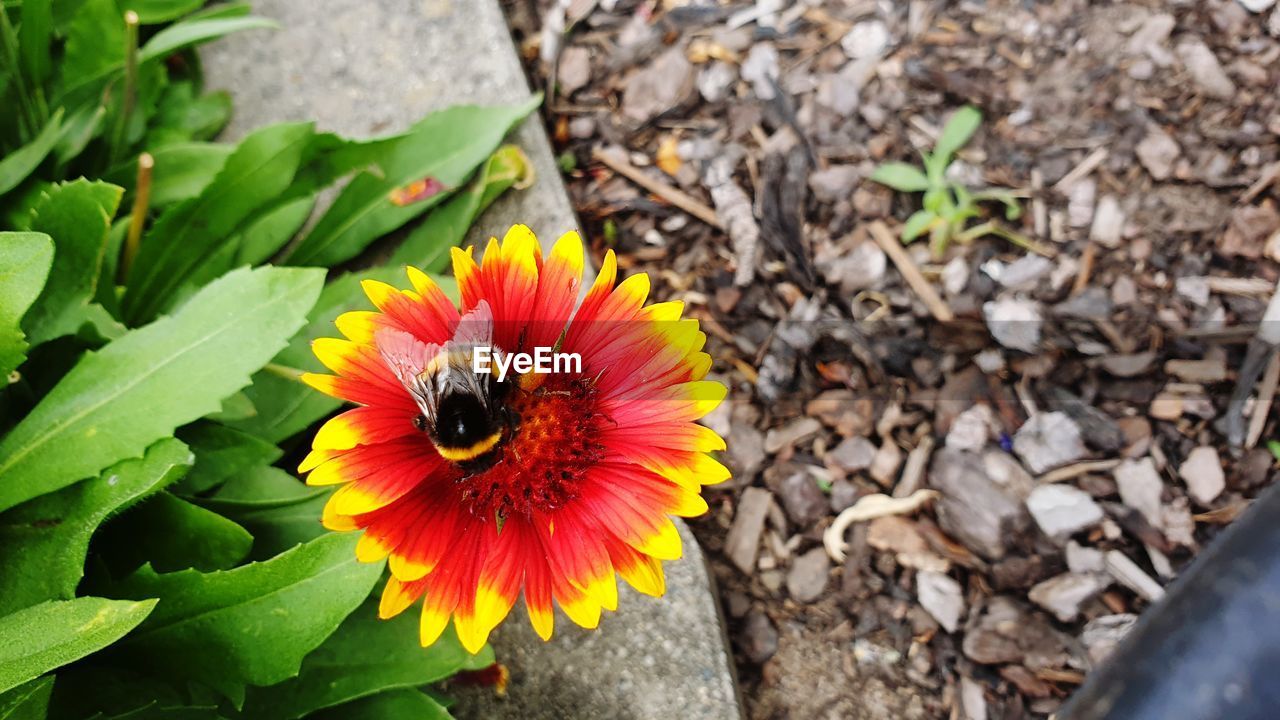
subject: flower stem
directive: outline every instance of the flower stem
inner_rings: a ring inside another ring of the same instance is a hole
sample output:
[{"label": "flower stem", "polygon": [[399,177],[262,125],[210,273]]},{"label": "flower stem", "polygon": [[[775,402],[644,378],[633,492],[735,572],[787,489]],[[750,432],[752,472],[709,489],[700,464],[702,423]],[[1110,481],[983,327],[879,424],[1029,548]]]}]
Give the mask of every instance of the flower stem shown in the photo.
[{"label": "flower stem", "polygon": [[19,109],[17,116],[24,142],[28,141],[36,135],[42,127],[32,107],[32,102],[27,90],[18,57],[17,36],[5,10],[0,6],[0,46],[5,64],[11,68],[17,102]]},{"label": "flower stem", "polygon": [[302,376],[305,371],[295,368],[274,363],[267,363],[262,369],[287,380],[298,382],[302,382]]},{"label": "flower stem", "polygon": [[135,195],[130,217],[130,222],[124,244],[118,274],[122,285],[126,280],[139,249],[141,236],[149,207],[154,157],[146,152],[139,155]]},{"label": "flower stem", "polygon": [[124,153],[129,124],[136,102],[138,75],[138,37],[139,17],[135,11],[129,10],[124,15],[126,38],[124,89],[120,108],[111,137],[111,157],[113,161]]}]

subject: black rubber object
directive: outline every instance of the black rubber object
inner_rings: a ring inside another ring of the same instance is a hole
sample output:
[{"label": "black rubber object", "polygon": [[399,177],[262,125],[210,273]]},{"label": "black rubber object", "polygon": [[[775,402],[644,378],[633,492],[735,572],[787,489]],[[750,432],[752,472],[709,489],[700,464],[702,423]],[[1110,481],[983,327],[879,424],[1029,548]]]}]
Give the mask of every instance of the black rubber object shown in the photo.
[{"label": "black rubber object", "polygon": [[1090,676],[1057,716],[1061,720],[1275,720],[1280,717],[1280,485],[1269,488],[1248,510],[1210,544],[1171,587],[1165,598],[1148,610],[1110,658]]}]

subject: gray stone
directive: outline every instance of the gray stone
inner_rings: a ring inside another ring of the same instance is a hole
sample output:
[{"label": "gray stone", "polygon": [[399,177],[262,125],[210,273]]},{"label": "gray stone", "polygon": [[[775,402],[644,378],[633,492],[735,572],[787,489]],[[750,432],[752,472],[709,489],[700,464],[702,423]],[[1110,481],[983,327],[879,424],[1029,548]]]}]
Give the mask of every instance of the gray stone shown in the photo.
[{"label": "gray stone", "polygon": [[832,165],[826,168],[813,172],[809,177],[809,185],[815,196],[819,201],[831,203],[849,199],[860,178],[861,173],[855,165]]},{"label": "gray stone", "polygon": [[1065,412],[1041,412],[1031,417],[1018,429],[1013,440],[1013,450],[1033,473],[1040,474],[1055,467],[1076,461],[1086,456],[1087,451],[1082,441],[1081,433],[1076,423]]},{"label": "gray stone", "polygon": [[632,74],[627,80],[623,94],[622,114],[635,124],[642,124],[674,108],[689,98],[694,86],[694,69],[686,57],[683,46],[675,46],[660,55],[648,66]]},{"label": "gray stone", "polygon": [[1201,446],[1193,449],[1188,455],[1179,469],[1179,473],[1187,485],[1188,492],[1197,503],[1203,506],[1212,503],[1225,490],[1225,481],[1224,472],[1216,449],[1211,446]]},{"label": "gray stone", "polygon": [[[393,0],[331,0],[320,13],[308,3],[256,0],[254,12],[280,21],[280,30],[240,33],[207,47],[203,54],[207,87],[230,90],[237,108],[223,137],[237,140],[259,125],[287,121],[316,120],[318,128],[362,138],[403,130],[428,112],[459,103],[513,103],[529,96],[524,74],[497,1],[404,3]],[[545,644],[535,635],[519,605],[492,636],[497,655],[513,672],[506,700],[497,699],[491,689],[461,688],[453,711],[458,718],[681,717],[722,720],[739,719],[741,713],[718,607],[701,550],[684,523],[677,523],[684,544],[684,558],[666,564],[666,598],[653,599],[620,587],[618,612],[607,614],[596,631],[580,629],[558,612],[555,637]],[[472,242],[503,233],[514,222],[529,224],[549,246],[561,233],[579,227],[536,112],[512,135],[533,163],[539,179],[528,191],[506,193],[472,226],[468,238]]]},{"label": "gray stone", "polygon": [[734,516],[734,521],[725,539],[725,552],[739,569],[749,575],[754,571],[759,542],[773,497],[769,491],[761,488],[749,487],[744,490]]},{"label": "gray stone", "polygon": [[758,664],[762,664],[771,658],[777,652],[779,639],[778,632],[770,619],[763,611],[753,610],[747,617],[741,633],[735,640],[749,660]]},{"label": "gray stone", "polygon": [[1069,572],[1046,580],[1032,587],[1028,595],[1030,600],[1053,614],[1060,622],[1072,622],[1079,616],[1081,605],[1105,589],[1111,582],[1109,577],[1103,573],[1079,573]]},{"label": "gray stone", "polygon": [[1075,533],[1098,524],[1103,518],[1103,511],[1088,494],[1072,486],[1055,484],[1039,486],[1032,491],[1026,501],[1027,508],[1043,532],[1051,538],[1058,540],[1063,540]]},{"label": "gray stone", "polygon": [[963,615],[965,607],[963,590],[958,582],[946,574],[932,571],[921,571],[916,577],[918,599],[922,607],[948,632],[955,632]]},{"label": "gray stone", "polygon": [[562,51],[556,76],[561,90],[566,96],[587,85],[590,80],[591,72],[591,53],[587,48],[579,46],[569,46]]},{"label": "gray stone", "polygon": [[1033,354],[1038,349],[1043,321],[1039,303],[1029,299],[1004,296],[996,300],[984,303],[983,311],[989,330],[996,341],[1006,347]]},{"label": "gray stone", "polygon": [[1092,620],[1087,623],[1081,636],[1081,641],[1087,650],[1090,660],[1096,665],[1101,663],[1109,656],[1137,622],[1137,615],[1126,613],[1101,616]]},{"label": "gray stone", "polygon": [[798,602],[809,603],[819,598],[826,588],[831,567],[830,560],[823,547],[816,547],[795,559],[787,575],[786,583],[789,594]]},{"label": "gray stone", "polygon": [[993,481],[981,455],[944,448],[934,453],[928,475],[928,484],[942,494],[936,506],[939,523],[944,530],[975,552],[991,560],[1002,558],[1017,533],[1027,528],[1028,518],[1021,501],[1015,493]]},{"label": "gray stone", "polygon": [[835,468],[850,473],[857,472],[870,467],[876,455],[877,448],[871,441],[863,437],[855,436],[843,440],[827,454],[826,461]]},{"label": "gray stone", "polygon": [[816,481],[806,468],[801,467],[784,478],[777,489],[783,506],[789,518],[798,525],[802,527],[809,525],[825,515],[829,506],[828,500],[819,488]]},{"label": "gray stone", "polygon": [[1163,483],[1151,458],[1147,457],[1140,460],[1126,460],[1113,471],[1122,503],[1138,511],[1155,527],[1159,528],[1162,522],[1161,497],[1163,490]]},{"label": "gray stone", "polygon": [[1152,126],[1142,141],[1136,146],[1135,151],[1139,160],[1155,180],[1164,180],[1170,177],[1175,163],[1181,152],[1180,148],[1176,141],[1163,130],[1157,126]]},{"label": "gray stone", "polygon": [[875,19],[856,23],[841,40],[841,46],[847,56],[854,60],[880,56],[889,44],[891,37],[887,26],[882,20]]},{"label": "gray stone", "polygon": [[1098,202],[1090,232],[1090,239],[1107,248],[1114,248],[1119,247],[1124,227],[1125,215],[1118,199],[1113,195],[1108,194],[1103,196]]},{"label": "gray stone", "polygon": [[1189,38],[1179,42],[1175,50],[1193,81],[1206,95],[1221,100],[1229,100],[1236,94],[1236,86],[1222,67],[1213,51],[1200,38]]}]

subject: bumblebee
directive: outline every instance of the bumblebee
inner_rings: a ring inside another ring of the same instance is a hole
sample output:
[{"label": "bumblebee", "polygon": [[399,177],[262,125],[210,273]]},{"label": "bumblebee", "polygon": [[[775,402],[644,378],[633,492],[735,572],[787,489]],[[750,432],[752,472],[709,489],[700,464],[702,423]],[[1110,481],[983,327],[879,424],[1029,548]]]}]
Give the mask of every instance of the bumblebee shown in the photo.
[{"label": "bumblebee", "polygon": [[479,375],[472,371],[472,357],[475,347],[490,344],[492,339],[492,316],[488,305],[482,301],[474,310],[462,318],[453,339],[444,345],[427,344],[407,332],[390,329],[379,330],[374,338],[383,359],[412,397],[421,412],[414,420],[415,427],[426,434],[442,457],[468,469],[482,468],[495,461],[501,444],[511,431],[513,423],[502,402],[510,383],[497,381],[494,374]]}]

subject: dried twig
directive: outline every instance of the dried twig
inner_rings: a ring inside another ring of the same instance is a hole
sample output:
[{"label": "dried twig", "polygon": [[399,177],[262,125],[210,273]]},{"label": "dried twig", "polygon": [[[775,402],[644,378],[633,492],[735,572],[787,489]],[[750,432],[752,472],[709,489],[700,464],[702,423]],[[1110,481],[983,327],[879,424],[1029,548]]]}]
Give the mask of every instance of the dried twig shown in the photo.
[{"label": "dried twig", "polygon": [[1059,192],[1066,193],[1070,187],[1093,172],[1108,156],[1108,150],[1104,147],[1100,147],[1091,153],[1074,168],[1060,179],[1053,187]]},{"label": "dried twig", "polygon": [[674,206],[715,228],[723,229],[714,210],[710,207],[671,185],[646,175],[617,153],[608,151],[597,147],[593,152],[593,158],[623,176]]},{"label": "dried twig", "polygon": [[877,221],[870,224],[869,231],[872,236],[894,263],[909,285],[925,304],[936,319],[942,322],[952,322],[955,318],[954,313],[929,282],[925,278],[898,241],[883,222]]},{"label": "dried twig", "polygon": [[1270,409],[1276,395],[1277,385],[1280,380],[1280,354],[1272,356],[1259,387],[1249,424],[1244,446],[1247,450],[1255,447],[1260,439],[1270,413]]},{"label": "dried twig", "polygon": [[1057,468],[1046,473],[1037,478],[1037,484],[1050,484],[1072,479],[1088,473],[1108,471],[1120,465],[1122,460],[1116,459],[1088,461]]}]

